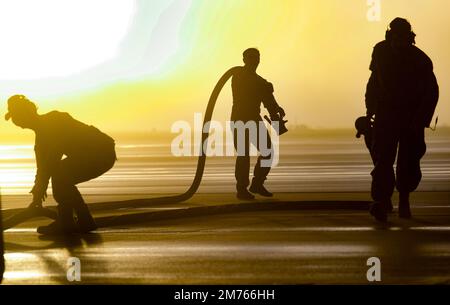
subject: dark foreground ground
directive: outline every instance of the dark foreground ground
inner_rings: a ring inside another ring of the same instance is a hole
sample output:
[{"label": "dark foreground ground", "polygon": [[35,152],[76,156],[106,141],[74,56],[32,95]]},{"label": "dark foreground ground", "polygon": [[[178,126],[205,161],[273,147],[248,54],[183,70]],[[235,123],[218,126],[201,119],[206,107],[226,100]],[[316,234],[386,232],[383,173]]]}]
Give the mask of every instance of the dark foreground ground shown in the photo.
[{"label": "dark foreground ground", "polygon": [[418,202],[413,206],[414,220],[401,220],[394,214],[387,225],[376,224],[365,211],[324,209],[311,210],[293,209],[221,213],[207,216],[179,217],[100,229],[96,233],[65,239],[51,239],[39,237],[35,232],[35,225],[47,222],[43,220],[26,223],[5,233],[6,245],[6,263],[5,284],[56,283],[67,284],[68,258],[79,257],[81,264],[81,283],[210,284],[246,284],[367,283],[367,260],[371,257],[379,257],[381,264],[381,283],[392,284],[422,283],[426,284],[443,283],[450,284],[450,214],[449,193],[418,195]]}]

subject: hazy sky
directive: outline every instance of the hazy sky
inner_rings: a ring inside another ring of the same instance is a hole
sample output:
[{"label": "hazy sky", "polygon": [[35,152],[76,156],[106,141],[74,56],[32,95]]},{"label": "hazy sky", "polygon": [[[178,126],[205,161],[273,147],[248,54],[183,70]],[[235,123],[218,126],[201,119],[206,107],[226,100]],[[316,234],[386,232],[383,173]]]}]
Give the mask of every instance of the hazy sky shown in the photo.
[{"label": "hazy sky", "polygon": [[[368,66],[373,45],[384,38],[384,33],[390,20],[399,15],[410,20],[417,35],[416,44],[432,58],[440,86],[441,96],[437,110],[441,124],[450,124],[449,90],[447,85],[450,80],[450,0],[381,0],[381,19],[372,22],[367,19],[368,0],[294,0],[290,1],[268,0],[216,0],[212,1],[188,0],[115,1],[107,0],[2,0],[0,4],[0,97],[4,114],[7,96],[17,93],[25,94],[39,105],[41,112],[57,109],[70,112],[77,118],[106,130],[149,130],[155,128],[168,131],[175,120],[192,120],[194,112],[203,112],[211,91],[219,77],[230,67],[241,64],[242,51],[249,47],[258,47],[261,53],[260,75],[273,83],[278,101],[285,108],[289,122],[316,127],[352,127],[355,117],[364,114],[364,92],[369,73]],[[214,118],[226,120],[231,112],[231,89],[227,84],[218,103]],[[0,120],[0,133],[18,132],[11,123]]]}]

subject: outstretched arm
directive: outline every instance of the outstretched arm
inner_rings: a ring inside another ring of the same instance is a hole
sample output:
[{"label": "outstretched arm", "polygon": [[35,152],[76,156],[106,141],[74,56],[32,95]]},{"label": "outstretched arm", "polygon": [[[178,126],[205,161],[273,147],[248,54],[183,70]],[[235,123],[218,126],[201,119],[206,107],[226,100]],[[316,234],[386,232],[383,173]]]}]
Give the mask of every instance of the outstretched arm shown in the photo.
[{"label": "outstretched arm", "polygon": [[46,200],[47,194],[47,190],[50,178],[52,173],[58,164],[62,157],[62,153],[60,153],[56,150],[49,147],[42,146],[37,144],[35,147],[35,151],[37,168],[34,185],[30,192],[33,196],[32,206],[38,207],[42,206],[42,202]]}]

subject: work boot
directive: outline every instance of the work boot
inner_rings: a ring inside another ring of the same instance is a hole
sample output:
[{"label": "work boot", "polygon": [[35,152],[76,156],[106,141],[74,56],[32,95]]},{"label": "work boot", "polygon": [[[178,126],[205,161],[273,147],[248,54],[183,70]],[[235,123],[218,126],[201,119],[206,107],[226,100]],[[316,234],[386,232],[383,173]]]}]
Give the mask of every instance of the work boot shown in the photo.
[{"label": "work boot", "polygon": [[41,226],[37,228],[37,233],[45,235],[62,235],[75,233],[79,232],[73,217],[72,208],[62,207],[58,206],[58,217],[55,221],[50,224],[46,226]]},{"label": "work boot", "polygon": [[86,204],[84,204],[76,208],[76,210],[78,223],[80,233],[87,233],[95,230],[98,228]]},{"label": "work boot", "polygon": [[383,223],[387,222],[388,216],[388,202],[386,201],[374,201],[370,208],[370,214],[378,221]]},{"label": "work boot", "polygon": [[251,200],[255,199],[255,196],[248,191],[246,187],[243,187],[237,186],[237,195],[236,195],[238,199],[245,200]]},{"label": "work boot", "polygon": [[252,181],[251,187],[250,185],[249,191],[255,194],[258,194],[265,197],[272,197],[273,195],[274,194],[270,192],[264,187],[263,183],[257,182],[254,178]]},{"label": "work boot", "polygon": [[399,218],[410,219],[412,216],[410,209],[409,194],[409,193],[400,193],[399,208]]}]

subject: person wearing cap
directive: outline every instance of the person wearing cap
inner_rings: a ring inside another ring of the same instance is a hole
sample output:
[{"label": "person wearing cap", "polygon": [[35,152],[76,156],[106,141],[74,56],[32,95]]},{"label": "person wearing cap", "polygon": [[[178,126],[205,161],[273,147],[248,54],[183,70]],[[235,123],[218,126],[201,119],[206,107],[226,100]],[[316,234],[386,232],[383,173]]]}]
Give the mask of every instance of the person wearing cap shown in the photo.
[{"label": "person wearing cap", "polygon": [[[385,34],[385,39],[374,46],[370,67],[371,73],[366,89],[365,100],[368,118],[374,119],[374,123],[371,152],[374,163],[371,192],[374,201],[369,212],[379,221],[387,221],[390,202],[395,186],[399,192],[399,204],[398,213],[401,218],[411,218],[409,196],[418,186],[422,176],[420,166],[420,160],[426,152],[426,146],[424,136],[424,129],[430,126],[438,100],[439,92],[437,81],[433,71],[433,65],[431,59],[421,50],[415,46],[415,35],[409,22],[402,18],[394,18]],[[396,172],[392,169],[397,156]]]},{"label": "person wearing cap", "polygon": [[[113,139],[96,128],[85,124],[75,119],[66,112],[52,111],[45,114],[38,114],[36,105],[23,95],[14,95],[8,99],[8,112],[5,116],[6,121],[11,119],[13,123],[19,127],[33,130],[35,134],[35,151],[37,170],[34,185],[31,191],[33,198],[31,206],[41,207],[46,198],[49,181],[51,179],[53,196],[58,205],[58,217],[56,221],[47,226],[40,226],[37,231],[42,234],[85,233],[97,229],[95,222],[76,185],[97,177],[103,174],[113,167],[116,160],[115,143]],[[73,216],[75,211],[76,221]]]}]

